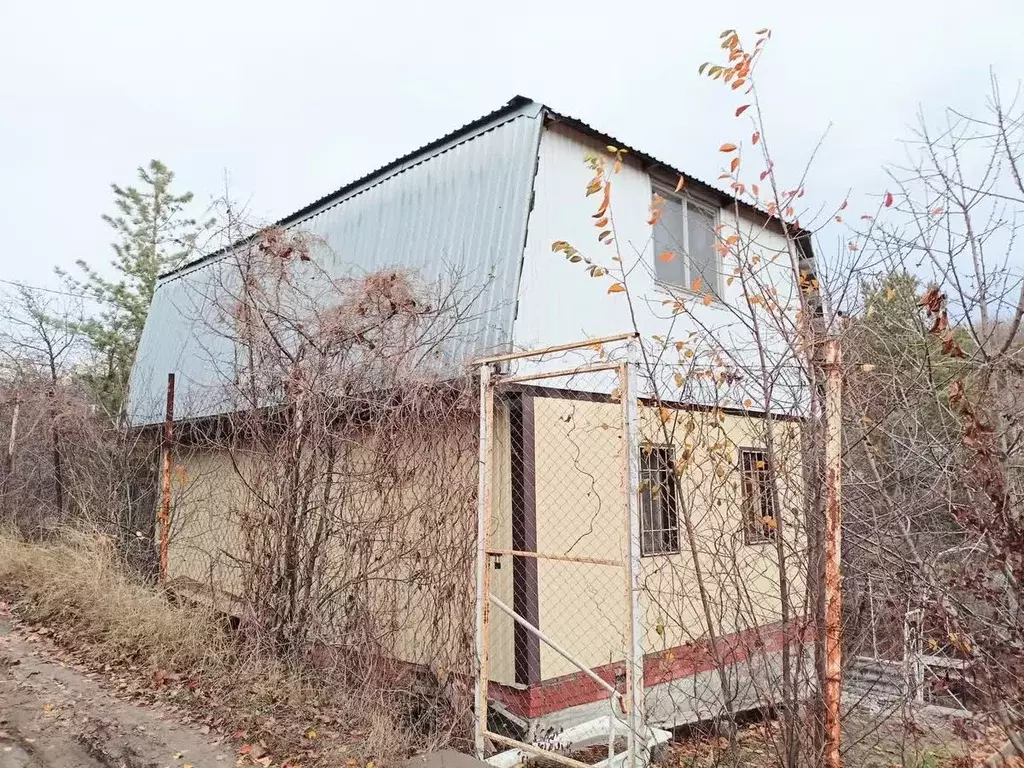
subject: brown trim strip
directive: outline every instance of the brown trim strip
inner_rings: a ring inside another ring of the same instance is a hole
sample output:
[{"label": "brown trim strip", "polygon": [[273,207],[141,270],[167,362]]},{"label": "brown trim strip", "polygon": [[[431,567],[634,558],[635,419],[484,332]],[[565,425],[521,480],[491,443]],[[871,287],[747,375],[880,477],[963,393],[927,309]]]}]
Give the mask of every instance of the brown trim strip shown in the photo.
[{"label": "brown trim strip", "polygon": [[[530,395],[516,394],[510,399],[509,412],[510,421],[512,506],[512,550],[536,553],[537,549],[534,413],[533,399]],[[536,557],[513,556],[513,610],[534,626],[539,627],[538,566]],[[514,629],[514,653],[516,682],[522,684],[534,684],[540,681],[540,642],[538,637],[516,622]]]}]

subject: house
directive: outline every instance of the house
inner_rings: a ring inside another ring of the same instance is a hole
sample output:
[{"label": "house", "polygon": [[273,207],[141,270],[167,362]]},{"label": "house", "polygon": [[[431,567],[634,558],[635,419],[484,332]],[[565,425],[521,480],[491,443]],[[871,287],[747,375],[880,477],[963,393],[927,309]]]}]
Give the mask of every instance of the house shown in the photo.
[{"label": "house", "polygon": [[[724,226],[755,245],[770,300],[792,314],[800,292],[794,273],[814,271],[807,239],[788,237],[764,211],[530,99],[516,97],[500,108],[281,219],[278,228],[308,232],[331,249],[321,268],[336,275],[410,269],[428,281],[452,274],[473,287],[477,310],[459,340],[444,350],[454,372],[472,370],[471,360],[521,350],[537,350],[636,331],[646,343],[670,335],[680,363],[652,365],[641,379],[639,486],[641,633],[647,714],[650,721],[671,726],[777,701],[783,654],[794,681],[805,663],[795,628],[803,611],[804,577],[799,422],[807,391],[781,331],[744,321],[744,288],[717,244]],[[608,693],[594,678],[621,687],[628,608],[621,562],[629,486],[623,483],[621,407],[614,370],[529,382],[565,362],[536,354],[494,364],[496,377],[518,374],[519,380],[497,389],[491,424],[492,547],[507,555],[486,555],[493,596],[524,621],[493,610],[487,635],[489,700],[495,712],[539,743],[574,722],[608,713]],[[231,342],[210,332],[209,311],[198,297],[209,297],[228,249],[170,272],[158,284],[132,375],[129,415],[137,427],[163,421],[167,373],[176,373],[176,419],[195,424],[219,417],[234,407],[221,391]],[[176,532],[170,547],[169,576],[202,592],[238,596],[239,534],[229,517],[238,489],[228,461],[211,445],[175,457],[184,481],[175,483]],[[596,199],[583,193],[596,171],[587,156],[617,157],[622,167],[612,171],[615,252],[630,272],[632,302],[612,292],[608,275],[591,276],[557,242],[611,259],[594,227]],[[421,627],[442,612],[458,625],[472,624],[472,608],[420,594],[415,624],[389,651],[407,662],[423,664]],[[613,342],[599,350],[590,342],[571,350],[575,366],[618,354]],[[461,507],[459,525],[470,541],[476,522],[471,508]],[[205,482],[217,491],[204,497],[184,488]],[[568,657],[537,636],[527,623],[561,646]],[[672,489],[675,472],[685,475],[682,495]],[[687,314],[671,311],[679,300],[689,303]],[[655,194],[661,218],[651,216]],[[755,373],[770,366],[770,380]]]}]

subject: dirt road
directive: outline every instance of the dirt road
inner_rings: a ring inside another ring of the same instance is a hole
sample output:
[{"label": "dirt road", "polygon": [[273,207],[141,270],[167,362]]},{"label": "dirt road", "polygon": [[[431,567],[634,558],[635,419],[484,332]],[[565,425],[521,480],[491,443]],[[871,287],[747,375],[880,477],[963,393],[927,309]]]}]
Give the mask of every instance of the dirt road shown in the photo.
[{"label": "dirt road", "polygon": [[69,667],[48,650],[47,643],[36,641],[14,627],[4,604],[0,601],[0,768],[163,768],[167,766],[199,768],[234,765],[234,754],[230,745],[218,745],[199,729],[177,724],[159,710],[134,704],[105,689],[96,675]]}]

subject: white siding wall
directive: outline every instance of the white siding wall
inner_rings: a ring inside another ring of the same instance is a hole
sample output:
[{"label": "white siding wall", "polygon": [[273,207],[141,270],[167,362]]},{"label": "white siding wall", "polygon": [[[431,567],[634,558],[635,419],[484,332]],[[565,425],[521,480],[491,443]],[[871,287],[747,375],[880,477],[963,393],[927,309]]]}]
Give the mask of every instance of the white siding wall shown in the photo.
[{"label": "white siding wall", "polygon": [[[699,350],[724,349],[749,364],[757,359],[740,281],[724,286],[738,262],[733,255],[721,260],[724,305],[716,301],[707,307],[697,298],[686,301],[694,316],[679,315],[673,320],[665,301],[670,294],[652,278],[652,270],[637,261],[654,264],[650,210],[653,180],[638,164],[628,162],[612,179],[612,215],[618,249],[598,243],[592,216],[600,202],[598,194],[587,198],[584,190],[593,173],[583,161],[587,152],[605,152],[572,130],[556,125],[546,129],[541,140],[533,210],[530,216],[514,331],[514,346],[527,349],[628,332],[633,328],[626,297],[622,294],[607,295],[610,278],[589,278],[582,263],[572,264],[560,253],[552,253],[551,242],[564,239],[600,265],[613,268],[612,258],[618,254],[627,270],[639,329],[645,339],[658,334],[684,340],[692,330]],[[785,240],[780,234],[762,229],[754,219],[737,221],[733,210],[719,210],[719,222],[741,230],[748,237],[756,234],[755,246],[747,255],[760,254],[759,276],[777,289],[779,305],[795,314],[797,301]],[[735,404],[750,396],[757,404],[762,397],[753,376],[748,378],[728,395]],[[777,334],[764,331],[770,356],[778,360],[789,356]],[[796,393],[776,391],[773,396],[773,411]],[[723,237],[736,229],[722,230]]]}]

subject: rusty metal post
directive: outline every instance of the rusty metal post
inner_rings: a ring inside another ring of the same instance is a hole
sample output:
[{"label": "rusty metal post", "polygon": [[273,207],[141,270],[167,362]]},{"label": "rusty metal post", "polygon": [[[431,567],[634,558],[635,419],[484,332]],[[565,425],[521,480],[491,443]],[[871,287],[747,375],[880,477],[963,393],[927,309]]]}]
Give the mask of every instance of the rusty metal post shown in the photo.
[{"label": "rusty metal post", "polygon": [[825,526],[824,598],[825,602],[825,675],[823,695],[824,711],[824,765],[828,768],[840,768],[842,663],[841,569],[842,505],[841,455],[842,449],[842,377],[840,341],[836,338],[830,338],[824,341],[825,377]]},{"label": "rusty metal post", "polygon": [[171,501],[171,479],[174,412],[175,373],[168,373],[165,417],[162,442],[161,499],[158,517],[159,539],[159,579],[161,584],[165,584],[167,580]]}]

